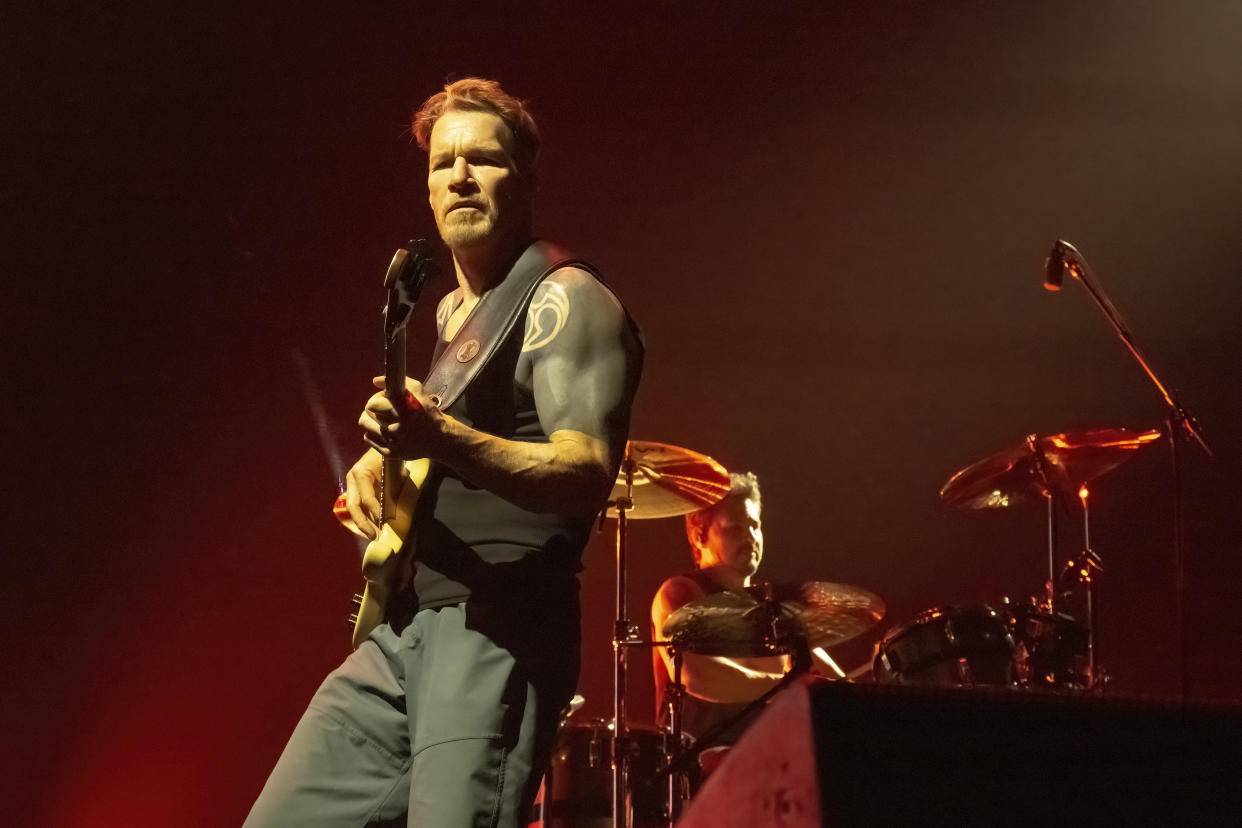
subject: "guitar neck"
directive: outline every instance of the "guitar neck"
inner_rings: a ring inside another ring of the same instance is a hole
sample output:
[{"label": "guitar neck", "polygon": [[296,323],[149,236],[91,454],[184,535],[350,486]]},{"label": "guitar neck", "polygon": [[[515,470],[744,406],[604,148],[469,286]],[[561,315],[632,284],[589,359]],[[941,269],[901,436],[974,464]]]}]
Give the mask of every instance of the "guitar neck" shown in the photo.
[{"label": "guitar neck", "polygon": [[[385,395],[398,410],[405,406],[405,380],[407,375],[406,356],[406,333],[403,327],[396,330],[385,344]],[[383,461],[381,505],[382,519],[386,522],[391,521],[396,513],[397,493],[394,486],[388,485],[390,481],[399,481],[404,460],[388,457]]]}]

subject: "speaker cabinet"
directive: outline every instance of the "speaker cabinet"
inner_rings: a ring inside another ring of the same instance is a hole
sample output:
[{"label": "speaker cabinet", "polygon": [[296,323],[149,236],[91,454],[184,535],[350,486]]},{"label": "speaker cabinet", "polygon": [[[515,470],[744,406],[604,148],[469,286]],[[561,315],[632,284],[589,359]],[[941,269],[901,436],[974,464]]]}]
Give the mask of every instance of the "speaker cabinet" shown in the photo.
[{"label": "speaker cabinet", "polygon": [[1184,705],[1148,701],[992,690],[863,685],[808,680],[790,687],[774,700],[699,791],[679,825],[688,828],[733,826],[976,825],[1001,826],[1242,824],[1242,710],[1235,707]]}]

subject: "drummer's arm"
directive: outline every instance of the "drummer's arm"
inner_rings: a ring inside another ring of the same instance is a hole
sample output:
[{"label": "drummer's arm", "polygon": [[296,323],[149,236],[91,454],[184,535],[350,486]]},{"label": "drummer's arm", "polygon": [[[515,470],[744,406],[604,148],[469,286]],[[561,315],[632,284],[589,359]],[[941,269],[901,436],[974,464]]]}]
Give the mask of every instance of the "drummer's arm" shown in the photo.
[{"label": "drummer's arm", "polygon": [[780,656],[749,658],[731,658],[686,654],[683,661],[683,681],[689,694],[715,703],[730,703],[750,701],[761,695],[777,683],[784,675],[786,657]]},{"label": "drummer's arm", "polygon": [[[787,668],[787,657],[781,656],[746,658],[729,658],[684,652],[682,660],[682,682],[689,694],[715,703],[730,703],[754,700],[782,678]],[[700,587],[688,578],[677,576],[664,582],[652,603],[652,619],[654,630],[660,633],[667,618],[681,606],[706,597]],[[660,649],[669,677],[673,676],[673,660],[666,647]]]}]

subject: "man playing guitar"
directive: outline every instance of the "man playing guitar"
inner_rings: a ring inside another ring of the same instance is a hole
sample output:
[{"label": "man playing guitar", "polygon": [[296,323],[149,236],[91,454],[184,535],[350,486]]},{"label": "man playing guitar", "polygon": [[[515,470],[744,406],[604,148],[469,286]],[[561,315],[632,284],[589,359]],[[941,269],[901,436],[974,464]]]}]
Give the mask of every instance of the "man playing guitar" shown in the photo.
[{"label": "man playing guitar", "polygon": [[[414,116],[412,133],[429,156],[428,196],[440,235],[452,254],[458,285],[437,307],[439,341],[427,385],[407,379],[405,400],[382,389],[367,402],[359,421],[370,448],[348,474],[345,505],[356,528],[373,539],[381,530],[379,487],[383,458],[430,458],[404,548],[409,579],[387,604],[386,617],[316,692],[245,823],[246,828],[409,824],[423,826],[520,826],[532,800],[563,708],[575,690],[579,659],[578,569],[589,531],[612,486],[623,453],[643,352],[637,330],[619,301],[586,264],[534,239],[531,214],[539,136],[525,105],[490,81],[466,77],[430,98]],[[442,397],[438,379],[478,360],[481,367],[454,398]],[[517,311],[516,324],[488,348],[489,321]],[[501,287],[534,273],[532,292],[515,299]]]}]

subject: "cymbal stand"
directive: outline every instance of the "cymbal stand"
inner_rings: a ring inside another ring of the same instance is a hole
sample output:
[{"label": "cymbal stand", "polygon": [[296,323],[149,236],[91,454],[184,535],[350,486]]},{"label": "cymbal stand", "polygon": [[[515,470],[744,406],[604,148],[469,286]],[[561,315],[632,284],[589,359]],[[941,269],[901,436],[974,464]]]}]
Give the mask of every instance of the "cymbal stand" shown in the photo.
[{"label": "cymbal stand", "polygon": [[1056,585],[1056,564],[1057,532],[1055,508],[1055,499],[1051,491],[1045,489],[1044,494],[1047,506],[1048,556],[1048,566],[1049,572],[1045,587],[1044,607],[1049,613],[1054,611]]},{"label": "cymbal stand", "polygon": [[1078,494],[1083,510],[1083,549],[1078,557],[1068,562],[1061,577],[1070,576],[1084,587],[1086,611],[1087,651],[1087,690],[1095,689],[1098,683],[1099,673],[1096,660],[1096,645],[1097,611],[1094,596],[1094,574],[1104,572],[1102,559],[1091,549],[1089,507],[1089,490],[1085,484],[1079,488]]},{"label": "cymbal stand", "polygon": [[[668,749],[666,753],[666,761],[671,764],[677,752],[681,750],[683,742],[683,719],[686,688],[682,680],[684,655],[674,642],[665,642],[669,648],[673,661],[673,672],[672,681],[665,685],[663,702],[668,712],[666,735],[669,741]],[[684,800],[689,798],[687,790],[684,796],[682,790],[685,786],[684,775],[670,772],[667,789],[667,819],[669,828],[673,826],[680,815]]]},{"label": "cymbal stand", "polygon": [[1049,483],[1046,458],[1040,449],[1037,434],[1029,434],[1026,438],[1027,444],[1035,459],[1035,475],[1043,491],[1047,506],[1048,578],[1045,585],[1044,607],[1049,612],[1054,611],[1056,574],[1057,546],[1056,502],[1053,490]]},{"label": "cymbal stand", "polygon": [[626,494],[611,504],[617,511],[616,612],[613,634],[614,662],[614,730],[611,755],[612,775],[612,821],[614,828],[627,828],[631,823],[628,776],[632,752],[626,716],[626,655],[630,646],[641,642],[637,628],[628,618],[626,607],[626,566],[628,539],[627,513],[633,509],[633,478],[638,466],[628,452],[621,466],[626,482]]},{"label": "cymbal stand", "polygon": [[[680,816],[685,802],[690,799],[689,778],[682,773],[664,769],[677,760],[684,743],[684,704],[687,691],[682,676],[684,657],[677,639],[648,641],[634,640],[623,642],[621,646],[625,648],[668,648],[673,658],[673,679],[665,686],[662,704],[669,712],[662,729],[666,738],[664,755],[665,765],[655,778],[666,772],[669,778],[666,793],[666,813],[667,825],[671,828]],[[635,756],[633,747],[629,747],[626,757]]]}]

